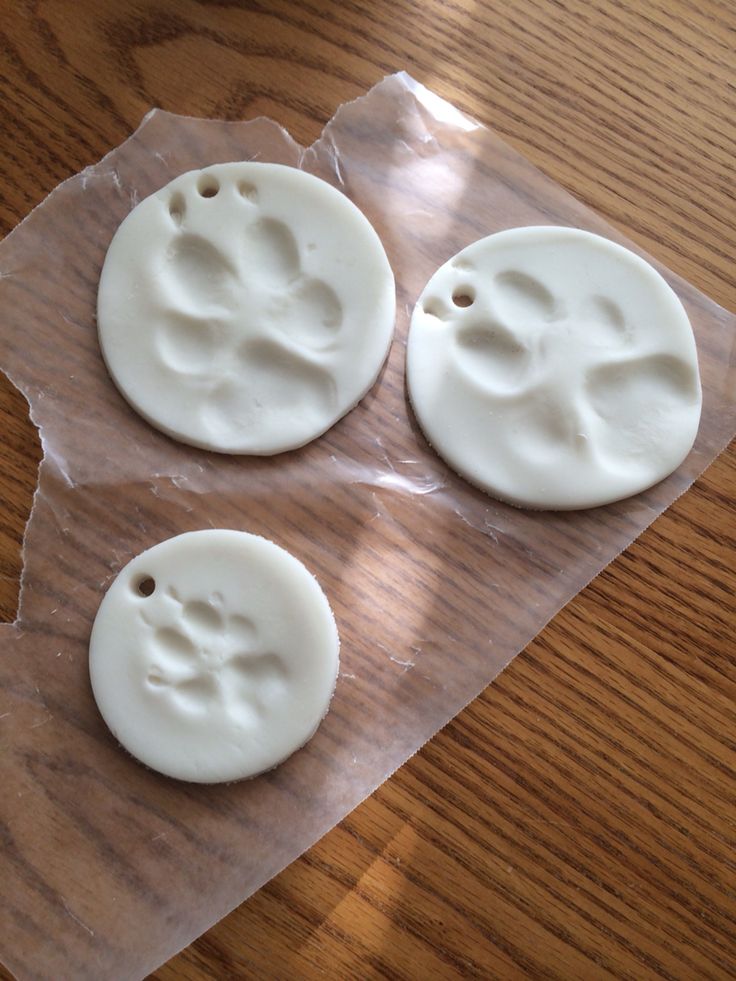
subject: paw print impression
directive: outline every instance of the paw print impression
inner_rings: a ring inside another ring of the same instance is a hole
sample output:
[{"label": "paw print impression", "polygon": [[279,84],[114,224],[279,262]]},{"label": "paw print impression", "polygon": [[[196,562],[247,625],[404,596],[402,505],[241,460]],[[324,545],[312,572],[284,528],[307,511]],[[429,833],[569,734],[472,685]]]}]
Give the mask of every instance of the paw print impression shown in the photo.
[{"label": "paw print impression", "polygon": [[437,272],[423,293],[412,321],[408,351],[408,382],[417,416],[431,443],[463,474],[498,496],[534,507],[588,507],[636,492],[664,477],[681,462],[694,440],[700,413],[700,386],[692,330],[679,300],[652,267],[619,246],[577,229],[533,228],[506,231],[475,243]]},{"label": "paw print impression", "polygon": [[294,233],[287,224],[262,212],[257,185],[209,176],[206,183],[170,194],[171,239],[160,280],[162,309],[156,342],[157,354],[168,368],[189,378],[193,386],[204,398],[205,423],[215,432],[252,426],[265,407],[283,412],[310,411],[329,413],[335,404],[335,386],[329,370],[329,355],[336,345],[343,320],[343,307],[336,293],[326,281],[305,274]]},{"label": "paw print impression", "polygon": [[[476,386],[504,405],[510,417],[519,421],[515,442],[518,452],[552,457],[567,448],[583,456],[595,451],[588,432],[596,427],[591,418],[587,389],[598,368],[611,362],[631,341],[631,328],[616,301],[600,296],[556,296],[542,282],[522,272],[507,270],[498,273],[490,284],[486,310],[476,317],[469,314],[459,318],[456,329],[458,366]],[[655,377],[659,368],[656,364],[651,367]]]},{"label": "paw print impression", "polygon": [[182,600],[174,588],[169,588],[165,599],[169,616],[166,622],[158,625],[143,611],[139,614],[146,628],[145,645],[146,674],[145,682],[151,695],[167,699],[172,707],[187,716],[201,717],[226,713],[234,723],[247,727],[256,726],[274,703],[284,695],[288,674],[282,657],[262,647],[255,624],[245,616],[225,612],[222,595],[214,593],[206,599]]}]

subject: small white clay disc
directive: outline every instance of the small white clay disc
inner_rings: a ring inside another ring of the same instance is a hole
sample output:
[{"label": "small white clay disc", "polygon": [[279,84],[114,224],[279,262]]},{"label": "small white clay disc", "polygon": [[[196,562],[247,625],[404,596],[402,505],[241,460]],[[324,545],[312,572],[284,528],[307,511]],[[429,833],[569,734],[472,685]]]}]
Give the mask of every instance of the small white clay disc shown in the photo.
[{"label": "small white clay disc", "polygon": [[107,367],[122,394],[149,423],[182,442],[225,453],[272,454],[301,446],[320,435],[358,403],[375,381],[391,344],[395,315],[395,283],[382,243],[366,218],[345,195],[317,177],[283,165],[249,162],[222,164],[183,174],[136,206],[114,235],[105,260],[98,293],[98,334]]},{"label": "small white clay disc", "polygon": [[121,571],[103,599],[95,620],[90,641],[90,675],[97,706],[115,738],[138,760],[163,774],[187,781],[207,783],[244,779],[276,766],[311,738],[327,711],[337,679],[339,639],[332,611],[317,581],[296,558],[267,539],[233,530],[207,530],[182,534],[142,552]]},{"label": "small white clay disc", "polygon": [[540,509],[578,509],[601,505],[636,494],[663,479],[681,464],[695,440],[701,412],[701,391],[695,342],[689,320],[678,297],[651,265],[628,250],[604,238],[570,227],[527,227],[496,233],[465,248],[432,276],[413,312],[407,348],[407,380],[411,403],[427,439],[452,468],[489,493],[518,506]]}]

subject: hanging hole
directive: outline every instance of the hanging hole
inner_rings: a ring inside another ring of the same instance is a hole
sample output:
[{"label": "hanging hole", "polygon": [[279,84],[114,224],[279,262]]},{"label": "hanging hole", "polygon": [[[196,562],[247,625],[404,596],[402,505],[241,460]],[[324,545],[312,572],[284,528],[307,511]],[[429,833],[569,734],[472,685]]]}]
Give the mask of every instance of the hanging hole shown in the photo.
[{"label": "hanging hole", "polygon": [[220,189],[220,183],[213,175],[204,173],[198,178],[197,188],[200,195],[206,198],[212,198],[216,196]]},{"label": "hanging hole", "polygon": [[239,192],[243,198],[251,202],[255,202],[257,200],[258,194],[256,187],[252,183],[245,181],[241,181],[238,185]]},{"label": "hanging hole", "polygon": [[156,586],[155,580],[151,576],[146,575],[139,577],[135,584],[135,591],[140,596],[145,597],[149,597],[154,593]]},{"label": "hanging hole", "polygon": [[457,307],[466,308],[472,305],[475,298],[475,294],[472,288],[464,286],[456,289],[452,297],[453,302]]}]

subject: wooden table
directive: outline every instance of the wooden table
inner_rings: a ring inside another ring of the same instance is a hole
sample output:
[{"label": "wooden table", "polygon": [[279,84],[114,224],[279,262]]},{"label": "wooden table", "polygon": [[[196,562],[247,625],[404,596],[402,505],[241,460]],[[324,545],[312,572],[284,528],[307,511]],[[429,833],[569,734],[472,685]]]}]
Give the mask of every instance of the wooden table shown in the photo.
[{"label": "wooden table", "polygon": [[[732,447],[664,516],[565,609],[491,687],[344,822],[239,909],[155,974],[158,979],[531,977],[726,978],[736,969],[733,780],[736,600],[734,594],[736,455]],[[451,2],[233,2],[4,0],[0,9],[2,115],[0,229],[5,234],[60,181],[93,162],[128,136],[151,105],[186,114],[241,119],[265,114],[283,123],[301,143],[311,143],[339,104],[361,94],[384,75],[401,68],[491,127],[569,190],[725,307],[736,308],[734,170],[736,154],[736,6],[726,0],[458,0]],[[10,621],[16,606],[20,545],[40,452],[22,397],[0,380],[2,463],[0,478],[0,614]]]}]

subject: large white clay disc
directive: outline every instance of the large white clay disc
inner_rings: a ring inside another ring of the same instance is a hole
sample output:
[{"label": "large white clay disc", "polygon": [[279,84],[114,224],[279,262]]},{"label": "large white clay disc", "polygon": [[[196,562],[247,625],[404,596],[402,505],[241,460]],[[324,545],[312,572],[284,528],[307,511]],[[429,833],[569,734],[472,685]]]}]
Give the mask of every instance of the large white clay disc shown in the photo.
[{"label": "large white clay disc", "polygon": [[694,334],[681,302],[662,277],[643,259],[607,239],[571,227],[526,227],[496,233],[465,248],[433,275],[414,309],[407,347],[407,379],[410,398],[420,425],[432,446],[456,471],[492,495],[519,506],[540,509],[590,508],[628,497],[660,481],[679,466],[695,442],[701,411],[701,391]]},{"label": "large white clay disc", "polygon": [[282,762],[311,738],[327,711],[336,682],[340,641],[331,609],[317,581],[296,558],[267,539],[233,530],[207,530],[182,534],[141,553],[122,570],[103,599],[94,622],[90,644],[90,675],[97,706],[115,738],[137,759],[162,774],[188,781],[209,783],[249,778]]},{"label": "large white clay disc", "polygon": [[375,381],[388,352],[394,328],[395,294],[393,275],[380,240],[367,219],[347,197],[322,180],[293,168],[272,163],[227,163],[183,174],[136,206],[116,231],[105,260],[98,293],[98,333],[106,364],[121,393],[149,423],[178,440],[207,449],[229,453],[272,454],[299,447],[325,432],[363,397]]}]

